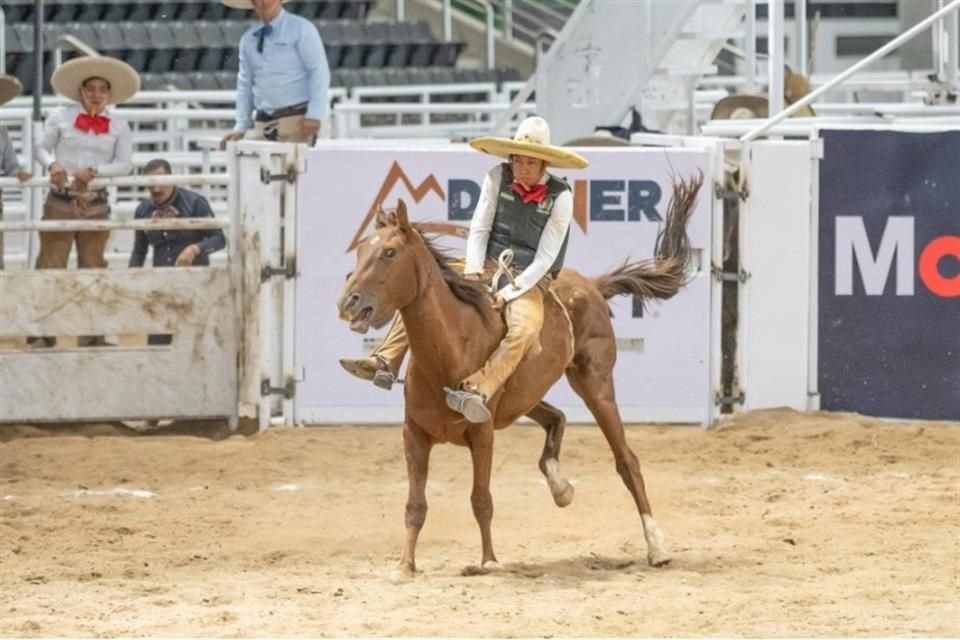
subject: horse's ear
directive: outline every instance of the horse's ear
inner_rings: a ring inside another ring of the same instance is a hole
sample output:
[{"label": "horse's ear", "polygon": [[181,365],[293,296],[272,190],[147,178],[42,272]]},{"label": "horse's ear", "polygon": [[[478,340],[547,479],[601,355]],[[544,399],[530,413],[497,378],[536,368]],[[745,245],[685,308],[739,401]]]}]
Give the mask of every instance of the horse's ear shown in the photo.
[{"label": "horse's ear", "polygon": [[381,229],[396,223],[392,214],[385,211],[381,208],[378,208],[375,219],[375,229]]},{"label": "horse's ear", "polygon": [[396,221],[401,230],[406,231],[411,229],[407,213],[407,208],[403,199],[399,199],[396,211]]}]

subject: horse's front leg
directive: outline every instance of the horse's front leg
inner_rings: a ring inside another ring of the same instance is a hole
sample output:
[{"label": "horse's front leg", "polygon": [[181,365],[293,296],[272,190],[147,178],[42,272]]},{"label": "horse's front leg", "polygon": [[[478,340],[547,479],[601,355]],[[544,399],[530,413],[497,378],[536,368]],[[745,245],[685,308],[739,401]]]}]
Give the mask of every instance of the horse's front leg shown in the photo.
[{"label": "horse's front leg", "polygon": [[471,502],[474,514],[480,528],[482,547],[481,569],[494,570],[499,568],[493,549],[491,533],[491,524],[493,513],[493,504],[490,486],[492,465],[494,432],[492,421],[470,426],[466,435],[473,462],[473,487],[471,495]]},{"label": "horse's front leg", "polygon": [[393,577],[399,580],[412,579],[416,571],[415,558],[415,549],[418,537],[425,520],[427,509],[425,490],[428,475],[429,457],[432,445],[427,435],[418,427],[407,421],[403,427],[404,452],[407,465],[409,489],[405,513],[406,539],[400,564]]}]

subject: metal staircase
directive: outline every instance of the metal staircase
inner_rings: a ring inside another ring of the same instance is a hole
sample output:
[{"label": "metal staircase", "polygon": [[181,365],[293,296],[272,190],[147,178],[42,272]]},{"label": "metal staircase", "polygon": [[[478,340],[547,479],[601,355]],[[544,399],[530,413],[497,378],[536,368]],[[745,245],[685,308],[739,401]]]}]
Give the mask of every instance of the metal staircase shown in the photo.
[{"label": "metal staircase", "polygon": [[[662,131],[692,133],[694,92],[702,76],[717,74],[715,59],[728,39],[742,39],[749,0],[582,0],[551,47],[542,58],[536,72],[514,102],[516,109],[535,91],[538,110],[550,123],[554,139],[559,143],[594,132],[595,127],[622,124],[633,106],[640,110],[646,127]],[[505,136],[515,112],[512,108],[497,121],[494,132]]]}]

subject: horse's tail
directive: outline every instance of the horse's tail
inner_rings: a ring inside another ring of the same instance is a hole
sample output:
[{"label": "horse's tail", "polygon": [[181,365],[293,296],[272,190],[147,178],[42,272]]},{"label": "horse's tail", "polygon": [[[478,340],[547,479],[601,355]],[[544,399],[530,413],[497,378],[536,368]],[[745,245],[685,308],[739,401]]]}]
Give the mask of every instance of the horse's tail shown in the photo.
[{"label": "horse's tail", "polygon": [[665,224],[658,234],[655,245],[654,258],[631,263],[626,262],[618,268],[592,281],[606,300],[619,295],[637,295],[642,303],[653,298],[664,300],[671,298],[688,282],[686,270],[690,254],[690,242],[686,232],[687,224],[694,211],[699,191],[703,183],[704,177],[702,172],[685,180],[674,181],[672,198],[667,212]]}]

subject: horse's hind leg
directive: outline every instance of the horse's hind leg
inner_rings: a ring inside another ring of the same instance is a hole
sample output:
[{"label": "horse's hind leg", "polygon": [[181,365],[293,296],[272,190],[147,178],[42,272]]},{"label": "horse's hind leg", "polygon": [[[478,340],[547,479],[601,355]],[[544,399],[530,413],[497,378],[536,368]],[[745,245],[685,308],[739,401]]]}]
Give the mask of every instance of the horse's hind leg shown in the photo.
[{"label": "horse's hind leg", "polygon": [[564,413],[549,403],[542,401],[526,415],[531,419],[541,425],[546,432],[544,447],[539,463],[539,468],[545,477],[556,504],[560,507],[566,507],[572,502],[574,495],[574,488],[565,477],[560,474],[559,467],[559,456],[566,420]]},{"label": "horse's hind leg", "polygon": [[638,459],[627,443],[623,426],[615,400],[615,394],[612,375],[615,358],[614,343],[611,338],[608,346],[597,348],[597,344],[608,341],[595,340],[593,347],[595,353],[578,353],[567,372],[568,379],[575,392],[581,396],[594,416],[614,454],[617,471],[633,497],[640,514],[648,549],[648,561],[651,566],[662,566],[672,560],[664,545],[663,536],[652,515],[644,484]]}]

